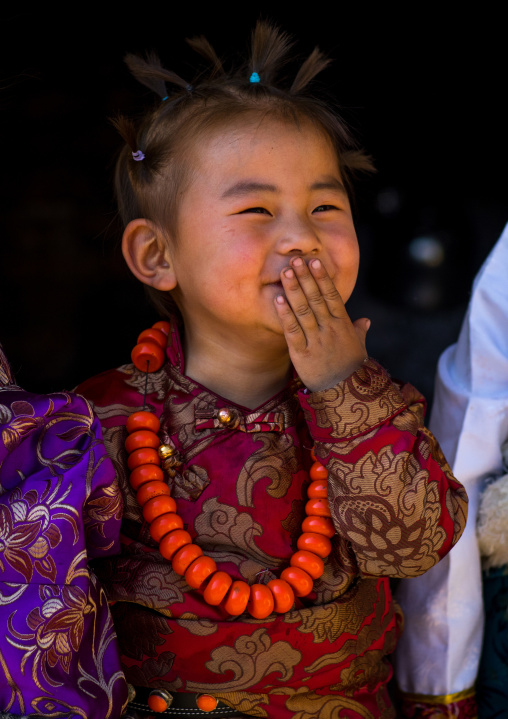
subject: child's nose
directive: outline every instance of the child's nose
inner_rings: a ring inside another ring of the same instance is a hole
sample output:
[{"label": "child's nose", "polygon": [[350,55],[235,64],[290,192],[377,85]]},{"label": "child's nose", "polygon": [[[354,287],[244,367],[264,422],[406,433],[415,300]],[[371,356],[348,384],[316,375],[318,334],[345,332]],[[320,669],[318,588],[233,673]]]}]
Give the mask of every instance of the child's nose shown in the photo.
[{"label": "child's nose", "polygon": [[285,227],[278,240],[278,250],[281,254],[294,255],[306,255],[317,254],[322,248],[321,242],[314,228],[304,221],[292,222],[289,226]]}]

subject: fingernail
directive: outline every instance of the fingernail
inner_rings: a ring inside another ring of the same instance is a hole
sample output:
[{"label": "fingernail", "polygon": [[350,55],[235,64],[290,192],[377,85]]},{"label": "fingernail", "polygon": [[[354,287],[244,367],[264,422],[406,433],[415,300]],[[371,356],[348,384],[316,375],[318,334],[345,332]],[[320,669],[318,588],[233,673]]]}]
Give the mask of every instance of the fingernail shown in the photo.
[{"label": "fingernail", "polygon": [[284,297],[282,295],[278,295],[276,298],[276,303],[280,305],[284,303]]},{"label": "fingernail", "polygon": [[366,328],[368,331],[371,325],[371,320],[369,319],[367,319],[366,324]]},{"label": "fingernail", "polygon": [[310,263],[312,268],[317,269],[321,266],[321,264],[320,260],[316,259]]},{"label": "fingernail", "polygon": [[302,265],[303,264],[303,260],[300,258],[294,258],[292,262],[293,266],[298,266],[298,267]]},{"label": "fingernail", "polygon": [[292,270],[290,269],[284,271],[284,275],[288,278],[290,278],[294,276],[294,274]]}]

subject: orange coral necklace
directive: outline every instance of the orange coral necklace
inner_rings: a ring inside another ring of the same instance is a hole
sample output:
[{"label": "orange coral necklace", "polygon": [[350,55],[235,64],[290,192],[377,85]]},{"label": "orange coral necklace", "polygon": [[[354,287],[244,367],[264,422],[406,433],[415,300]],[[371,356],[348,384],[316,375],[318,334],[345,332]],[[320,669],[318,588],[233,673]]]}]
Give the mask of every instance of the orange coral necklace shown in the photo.
[{"label": "orange coral necklace", "polygon": [[[282,571],[279,579],[273,579],[266,584],[258,583],[249,586],[244,580],[234,580],[228,573],[218,570],[214,560],[204,554],[199,546],[193,543],[191,535],[185,529],[161,467],[161,462],[167,462],[175,452],[173,448],[161,443],[157,434],[160,428],[159,419],[151,412],[142,409],[129,416],[126,425],[129,434],[124,445],[128,453],[128,466],[131,471],[130,482],[149,528],[150,534],[158,544],[161,555],[171,561],[173,571],[183,576],[190,587],[201,590],[206,603],[215,606],[221,605],[228,614],[236,616],[248,611],[255,619],[263,619],[273,612],[284,613],[292,608],[295,597],[306,597],[312,590],[314,580],[319,578],[324,570],[324,560],[331,551],[330,539],[335,533],[327,498],[327,471],[311,451],[314,462],[310,470],[310,483],[301,534],[297,542],[298,549],[290,558],[289,566]],[[141,333],[131,355],[134,364],[142,372],[155,372],[163,365],[170,323],[161,321]]]}]

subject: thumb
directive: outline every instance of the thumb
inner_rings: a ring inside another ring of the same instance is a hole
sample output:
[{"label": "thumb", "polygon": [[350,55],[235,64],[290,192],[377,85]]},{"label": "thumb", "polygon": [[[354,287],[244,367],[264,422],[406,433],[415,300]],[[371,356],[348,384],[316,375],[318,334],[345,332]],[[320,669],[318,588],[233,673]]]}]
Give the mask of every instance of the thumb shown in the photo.
[{"label": "thumb", "polygon": [[356,334],[363,347],[365,351],[365,356],[367,356],[366,345],[366,336],[369,329],[371,325],[371,320],[367,318],[361,318],[354,321],[353,324]]}]

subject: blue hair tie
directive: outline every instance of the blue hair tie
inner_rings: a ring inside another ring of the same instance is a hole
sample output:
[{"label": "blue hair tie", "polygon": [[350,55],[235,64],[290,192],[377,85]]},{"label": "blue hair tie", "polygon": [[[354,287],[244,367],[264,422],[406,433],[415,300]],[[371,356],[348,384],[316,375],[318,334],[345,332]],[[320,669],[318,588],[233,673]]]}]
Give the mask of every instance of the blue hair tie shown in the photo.
[{"label": "blue hair tie", "polygon": [[250,83],[258,83],[260,82],[260,78],[258,73],[257,72],[253,72],[250,77]]},{"label": "blue hair tie", "polygon": [[161,101],[163,102],[168,99],[169,96],[168,95],[164,97],[163,97]]}]

